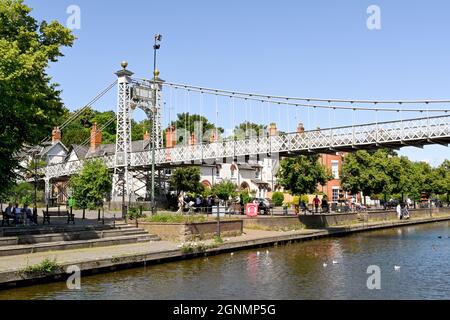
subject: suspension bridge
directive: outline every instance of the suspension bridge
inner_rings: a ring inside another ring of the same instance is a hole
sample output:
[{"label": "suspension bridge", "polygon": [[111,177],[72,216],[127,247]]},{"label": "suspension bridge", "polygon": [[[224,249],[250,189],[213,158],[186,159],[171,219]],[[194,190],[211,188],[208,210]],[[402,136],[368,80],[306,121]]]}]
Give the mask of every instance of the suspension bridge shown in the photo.
[{"label": "suspension bridge", "polygon": [[[408,146],[422,147],[431,144],[449,145],[450,139],[450,108],[446,107],[450,100],[350,100],[292,97],[232,91],[167,82],[159,78],[159,71],[155,72],[153,79],[135,78],[133,73],[127,69],[128,63],[122,63],[122,69],[116,72],[117,80],[98,95],[88,106],[97,101],[117,85],[117,100],[116,119],[111,119],[104,127],[116,120],[117,126],[115,150],[114,154],[96,156],[115,172],[113,195],[122,197],[133,193],[133,172],[147,170],[153,165],[157,170],[185,165],[201,165],[207,163],[221,163],[232,162],[239,158],[248,162],[251,157],[289,157],[303,154],[349,152],[365,149],[387,148],[396,149]],[[151,138],[148,148],[134,150],[131,138],[131,120],[135,109],[142,109],[151,121]],[[214,115],[214,128],[207,133],[201,128],[195,132],[173,126],[170,113],[172,109],[187,114]],[[79,172],[85,160],[64,161],[41,168],[40,172],[45,182],[47,196],[50,192],[52,181],[65,179]],[[264,134],[254,134],[247,129],[241,137],[232,133],[227,138],[219,128],[221,124],[234,128],[244,120],[246,127],[256,115],[262,116],[267,128]],[[332,126],[337,113],[351,113],[352,123],[344,126]],[[311,120],[320,110],[322,114],[316,123],[327,128],[314,127]],[[59,127],[63,129],[81,113],[81,109]],[[365,113],[364,120],[373,117],[373,121],[357,121],[357,114]],[[299,112],[309,121],[308,128],[300,121]],[[169,126],[165,131],[163,120],[167,115],[169,109]],[[286,132],[279,131],[276,124],[277,120],[287,128]],[[162,94],[167,90],[171,92],[166,97]],[[328,113],[328,127],[326,117],[322,112]],[[194,95],[197,102],[192,103]]]}]

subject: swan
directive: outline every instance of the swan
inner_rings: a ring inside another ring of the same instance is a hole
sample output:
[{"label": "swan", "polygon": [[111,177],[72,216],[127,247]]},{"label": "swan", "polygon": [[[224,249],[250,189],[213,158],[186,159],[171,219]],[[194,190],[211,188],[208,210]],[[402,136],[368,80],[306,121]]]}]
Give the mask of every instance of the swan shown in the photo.
[{"label": "swan", "polygon": [[398,271],[402,268],[399,266],[394,266],[394,270],[397,271]]}]

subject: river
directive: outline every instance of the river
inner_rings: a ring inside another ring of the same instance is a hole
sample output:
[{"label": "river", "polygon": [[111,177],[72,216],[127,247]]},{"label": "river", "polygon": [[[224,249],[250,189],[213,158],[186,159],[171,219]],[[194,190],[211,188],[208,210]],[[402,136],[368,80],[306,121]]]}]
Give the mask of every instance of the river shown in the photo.
[{"label": "river", "polygon": [[[82,277],[82,290],[68,290],[65,283],[55,283],[1,291],[0,299],[207,299],[390,299],[450,299],[450,222],[444,222],[360,233],[338,238],[328,238],[283,246],[257,249],[191,260],[181,261],[99,275]],[[367,289],[367,267],[375,264],[381,268],[381,290],[371,290]],[[401,266],[400,270],[394,270],[394,266]]]}]

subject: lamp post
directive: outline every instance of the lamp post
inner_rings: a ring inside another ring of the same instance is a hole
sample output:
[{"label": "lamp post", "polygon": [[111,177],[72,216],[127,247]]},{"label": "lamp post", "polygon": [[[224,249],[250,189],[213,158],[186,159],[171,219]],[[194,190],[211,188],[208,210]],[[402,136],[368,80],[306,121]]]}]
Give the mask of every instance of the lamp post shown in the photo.
[{"label": "lamp post", "polygon": [[37,223],[37,185],[38,185],[37,168],[38,164],[37,159],[38,152],[39,151],[35,150],[32,155],[33,157],[34,183],[34,197],[33,216],[33,220],[34,218],[36,225]]},{"label": "lamp post", "polygon": [[154,48],[153,46],[154,51],[153,86],[153,99],[152,122],[152,128],[151,132],[152,132],[151,142],[152,154],[151,177],[151,207],[152,215],[154,215],[156,210],[155,201],[155,144],[156,140],[155,131],[155,124],[157,108],[157,91],[158,89],[157,84],[158,72],[156,67],[157,57],[157,50],[161,49],[160,43],[162,39],[162,35],[156,34],[154,38],[155,39]]}]

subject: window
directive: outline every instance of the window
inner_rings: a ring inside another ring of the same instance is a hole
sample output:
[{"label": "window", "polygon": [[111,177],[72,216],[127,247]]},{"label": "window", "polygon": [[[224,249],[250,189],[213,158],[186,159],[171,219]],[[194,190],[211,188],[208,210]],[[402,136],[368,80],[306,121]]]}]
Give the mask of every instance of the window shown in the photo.
[{"label": "window", "polygon": [[215,172],[216,178],[219,179],[220,179],[220,174],[221,166],[217,166]]},{"label": "window", "polygon": [[337,187],[333,187],[332,192],[332,201],[333,203],[337,203],[339,199],[339,190],[341,190]]},{"label": "window", "polygon": [[256,169],[255,174],[255,179],[260,179],[260,170],[258,169]]},{"label": "window", "polygon": [[339,179],[339,161],[334,160],[334,161],[331,162],[332,176],[333,174],[334,179]]},{"label": "window", "polygon": [[237,170],[237,167],[234,165],[232,165],[230,169],[231,171],[231,179],[235,179],[236,178],[236,174],[235,174]]}]

